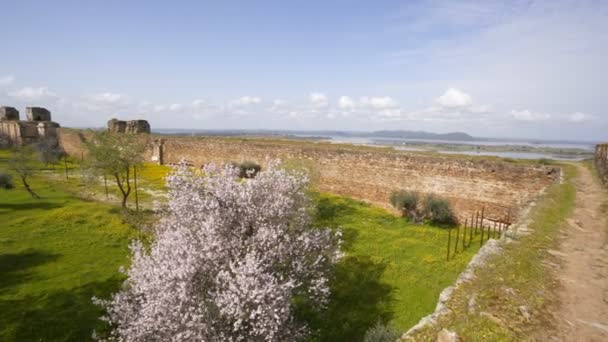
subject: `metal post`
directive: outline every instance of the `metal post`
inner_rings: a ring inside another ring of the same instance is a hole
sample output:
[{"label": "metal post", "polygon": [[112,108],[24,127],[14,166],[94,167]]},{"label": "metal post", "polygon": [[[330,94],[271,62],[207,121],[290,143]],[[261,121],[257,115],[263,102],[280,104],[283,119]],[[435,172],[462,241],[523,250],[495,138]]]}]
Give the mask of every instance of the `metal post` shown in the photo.
[{"label": "metal post", "polygon": [[454,251],[454,255],[456,255],[457,251],[458,243],[460,232],[460,226],[458,225],[456,229],[457,229],[455,245]]},{"label": "metal post", "polygon": [[447,253],[447,257],[446,261],[449,261],[450,257],[450,253],[451,237],[451,232],[452,228],[448,228],[448,238]]}]

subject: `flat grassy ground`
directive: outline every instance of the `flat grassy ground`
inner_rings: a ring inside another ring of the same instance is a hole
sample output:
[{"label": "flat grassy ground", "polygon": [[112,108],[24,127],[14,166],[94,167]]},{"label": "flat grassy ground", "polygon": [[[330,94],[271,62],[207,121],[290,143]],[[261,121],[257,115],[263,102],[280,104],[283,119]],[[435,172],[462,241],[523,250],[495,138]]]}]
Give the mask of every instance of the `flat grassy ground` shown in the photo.
[{"label": "flat grassy ground", "polygon": [[426,225],[414,225],[379,208],[353,199],[321,193],[317,198],[316,225],[340,229],[344,232],[346,257],[338,266],[332,288],[332,299],[327,314],[310,324],[321,329],[322,333],[319,339],[326,341],[356,341],[361,339],[367,329],[379,321],[386,323],[400,331],[406,330],[424,316],[433,312],[440,292],[454,282],[479,247],[477,242],[463,252],[458,253],[454,259],[446,261],[447,229]]},{"label": "flat grassy ground", "polygon": [[[105,192],[100,184],[85,187],[78,177],[77,166],[70,164],[70,179],[66,181],[59,170],[41,172],[33,178],[32,188],[43,197],[33,201],[18,182],[15,190],[0,192],[0,341],[81,341],[89,339],[93,330],[102,326],[97,319],[102,313],[90,300],[91,296],[106,297],[117,289],[122,278],[118,271],[119,265],[127,265],[128,241],[137,235],[136,230],[123,222],[123,216],[116,206],[78,198],[83,191]],[[323,341],[356,341],[361,339],[367,329],[380,321],[403,331],[434,310],[439,292],[454,281],[476,251],[478,243],[446,263],[447,230],[439,227],[414,225],[379,208],[348,198],[326,194],[316,194],[315,225],[343,229],[347,257],[337,266],[335,277],[332,281],[332,302],[322,316],[306,315],[310,325],[321,332],[313,339]],[[156,191],[162,190],[163,178],[169,168],[149,165],[140,172],[141,185]],[[7,153],[0,151],[0,170],[5,169]],[[116,186],[110,183],[113,192]]]},{"label": "flat grassy ground", "polygon": [[[61,190],[57,184],[46,182],[41,177],[34,177],[31,186],[41,196],[42,200],[33,200],[20,184],[16,183],[16,188],[10,191],[0,190],[0,341],[89,341],[93,329],[99,325],[98,318],[103,312],[90,302],[93,295],[106,297],[117,289],[122,279],[117,269],[122,265],[127,265],[127,244],[135,231],[123,223],[114,206],[80,200]],[[0,170],[5,169],[7,153],[1,153],[0,158]]]}]

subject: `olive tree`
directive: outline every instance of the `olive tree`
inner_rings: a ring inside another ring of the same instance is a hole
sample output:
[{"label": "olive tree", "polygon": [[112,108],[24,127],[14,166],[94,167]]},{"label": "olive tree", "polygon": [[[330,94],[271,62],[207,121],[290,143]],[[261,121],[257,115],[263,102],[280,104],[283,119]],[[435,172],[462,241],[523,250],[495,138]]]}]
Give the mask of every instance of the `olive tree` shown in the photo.
[{"label": "olive tree", "polygon": [[86,167],[94,174],[110,175],[115,181],[122,195],[121,207],[126,208],[127,200],[132,190],[131,186],[132,168],[139,165],[143,162],[143,155],[145,148],[145,142],[141,135],[109,132],[105,131],[94,132],[92,136],[84,142],[87,152]]},{"label": "olive tree", "polygon": [[108,300],[93,299],[107,310],[105,318],[112,329],[106,339],[124,341],[289,341],[305,339],[309,330],[296,314],[296,303],[305,303],[317,309],[324,308],[330,293],[328,282],[332,266],[340,257],[340,234],[327,229],[314,228],[311,223],[310,201],[305,191],[308,180],[304,174],[282,170],[274,162],[252,179],[239,179],[239,169],[229,165],[223,166],[207,165],[202,172],[190,169],[183,164],[168,177],[169,201],[155,230],[155,239],[149,247],[140,242],[132,244],[132,262],[122,289]]},{"label": "olive tree", "polygon": [[65,153],[55,138],[44,138],[37,142],[35,146],[38,153],[39,160],[47,166],[50,164],[54,166],[59,162],[61,158],[65,156]]},{"label": "olive tree", "polygon": [[27,192],[35,199],[40,199],[40,196],[32,190],[28,180],[38,168],[36,157],[36,153],[33,147],[28,145],[14,147],[12,150],[8,165],[10,170],[17,174]]}]

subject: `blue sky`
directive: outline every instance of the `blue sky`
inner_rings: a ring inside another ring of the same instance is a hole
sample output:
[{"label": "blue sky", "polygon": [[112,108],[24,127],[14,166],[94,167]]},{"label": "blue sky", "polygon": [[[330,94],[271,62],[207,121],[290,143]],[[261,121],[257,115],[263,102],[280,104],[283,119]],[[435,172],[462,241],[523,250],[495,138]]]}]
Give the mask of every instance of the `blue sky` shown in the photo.
[{"label": "blue sky", "polygon": [[23,108],[27,105],[41,105],[51,109],[54,119],[65,126],[101,126],[110,118],[147,118],[155,128],[331,129],[371,130],[376,129],[419,129],[437,132],[462,131],[481,136],[531,137],[603,140],[608,130],[607,97],[603,88],[608,82],[608,1],[599,1],[317,1],[183,1],[175,2],[133,1],[1,1],[0,40],[5,51],[0,56],[0,104]]}]

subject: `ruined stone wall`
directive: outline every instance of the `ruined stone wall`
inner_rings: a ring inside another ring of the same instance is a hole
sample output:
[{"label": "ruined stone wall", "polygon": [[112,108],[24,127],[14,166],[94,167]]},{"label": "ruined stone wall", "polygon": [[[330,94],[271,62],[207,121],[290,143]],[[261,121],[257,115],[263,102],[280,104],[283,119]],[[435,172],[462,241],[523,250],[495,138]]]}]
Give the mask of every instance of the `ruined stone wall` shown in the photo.
[{"label": "ruined stone wall", "polygon": [[608,144],[600,144],[596,146],[594,160],[595,166],[599,175],[600,179],[604,185],[608,185]]},{"label": "ruined stone wall", "polygon": [[19,111],[13,107],[3,106],[0,109],[0,139],[5,140],[9,144],[18,145],[35,142],[41,139],[52,138],[57,138],[57,129],[60,125],[51,121],[51,113],[47,109],[39,107],[26,107],[27,113],[27,121],[21,121]]},{"label": "ruined stone wall", "polygon": [[[526,165],[476,159],[472,157],[424,155],[379,148],[271,139],[258,139],[199,137],[154,136],[157,142],[151,143],[145,157],[151,161],[159,157],[158,139],[162,137],[162,158],[166,164],[177,163],[183,159],[197,167],[207,163],[240,162],[248,160],[264,165],[271,159],[298,160],[313,168],[317,178],[316,185],[319,190],[364,200],[388,208],[391,191],[401,189],[437,194],[448,198],[461,220],[484,206],[488,217],[497,219],[516,214],[517,210],[528,203],[543,189],[559,178],[559,170],[551,167]],[[66,151],[80,153],[77,138],[60,135]]]},{"label": "ruined stone wall", "polygon": [[183,158],[197,166],[208,162],[223,162],[252,160],[264,165],[269,158],[304,160],[313,165],[318,175],[318,186],[320,190],[365,200],[389,208],[389,196],[394,190],[401,189],[437,194],[448,198],[461,219],[484,206],[489,217],[500,218],[511,215],[533,198],[543,189],[559,178],[559,170],[549,167],[523,165],[463,157],[424,155],[377,148],[369,148],[319,143],[256,139],[167,137],[163,143],[165,163],[176,163]]}]

